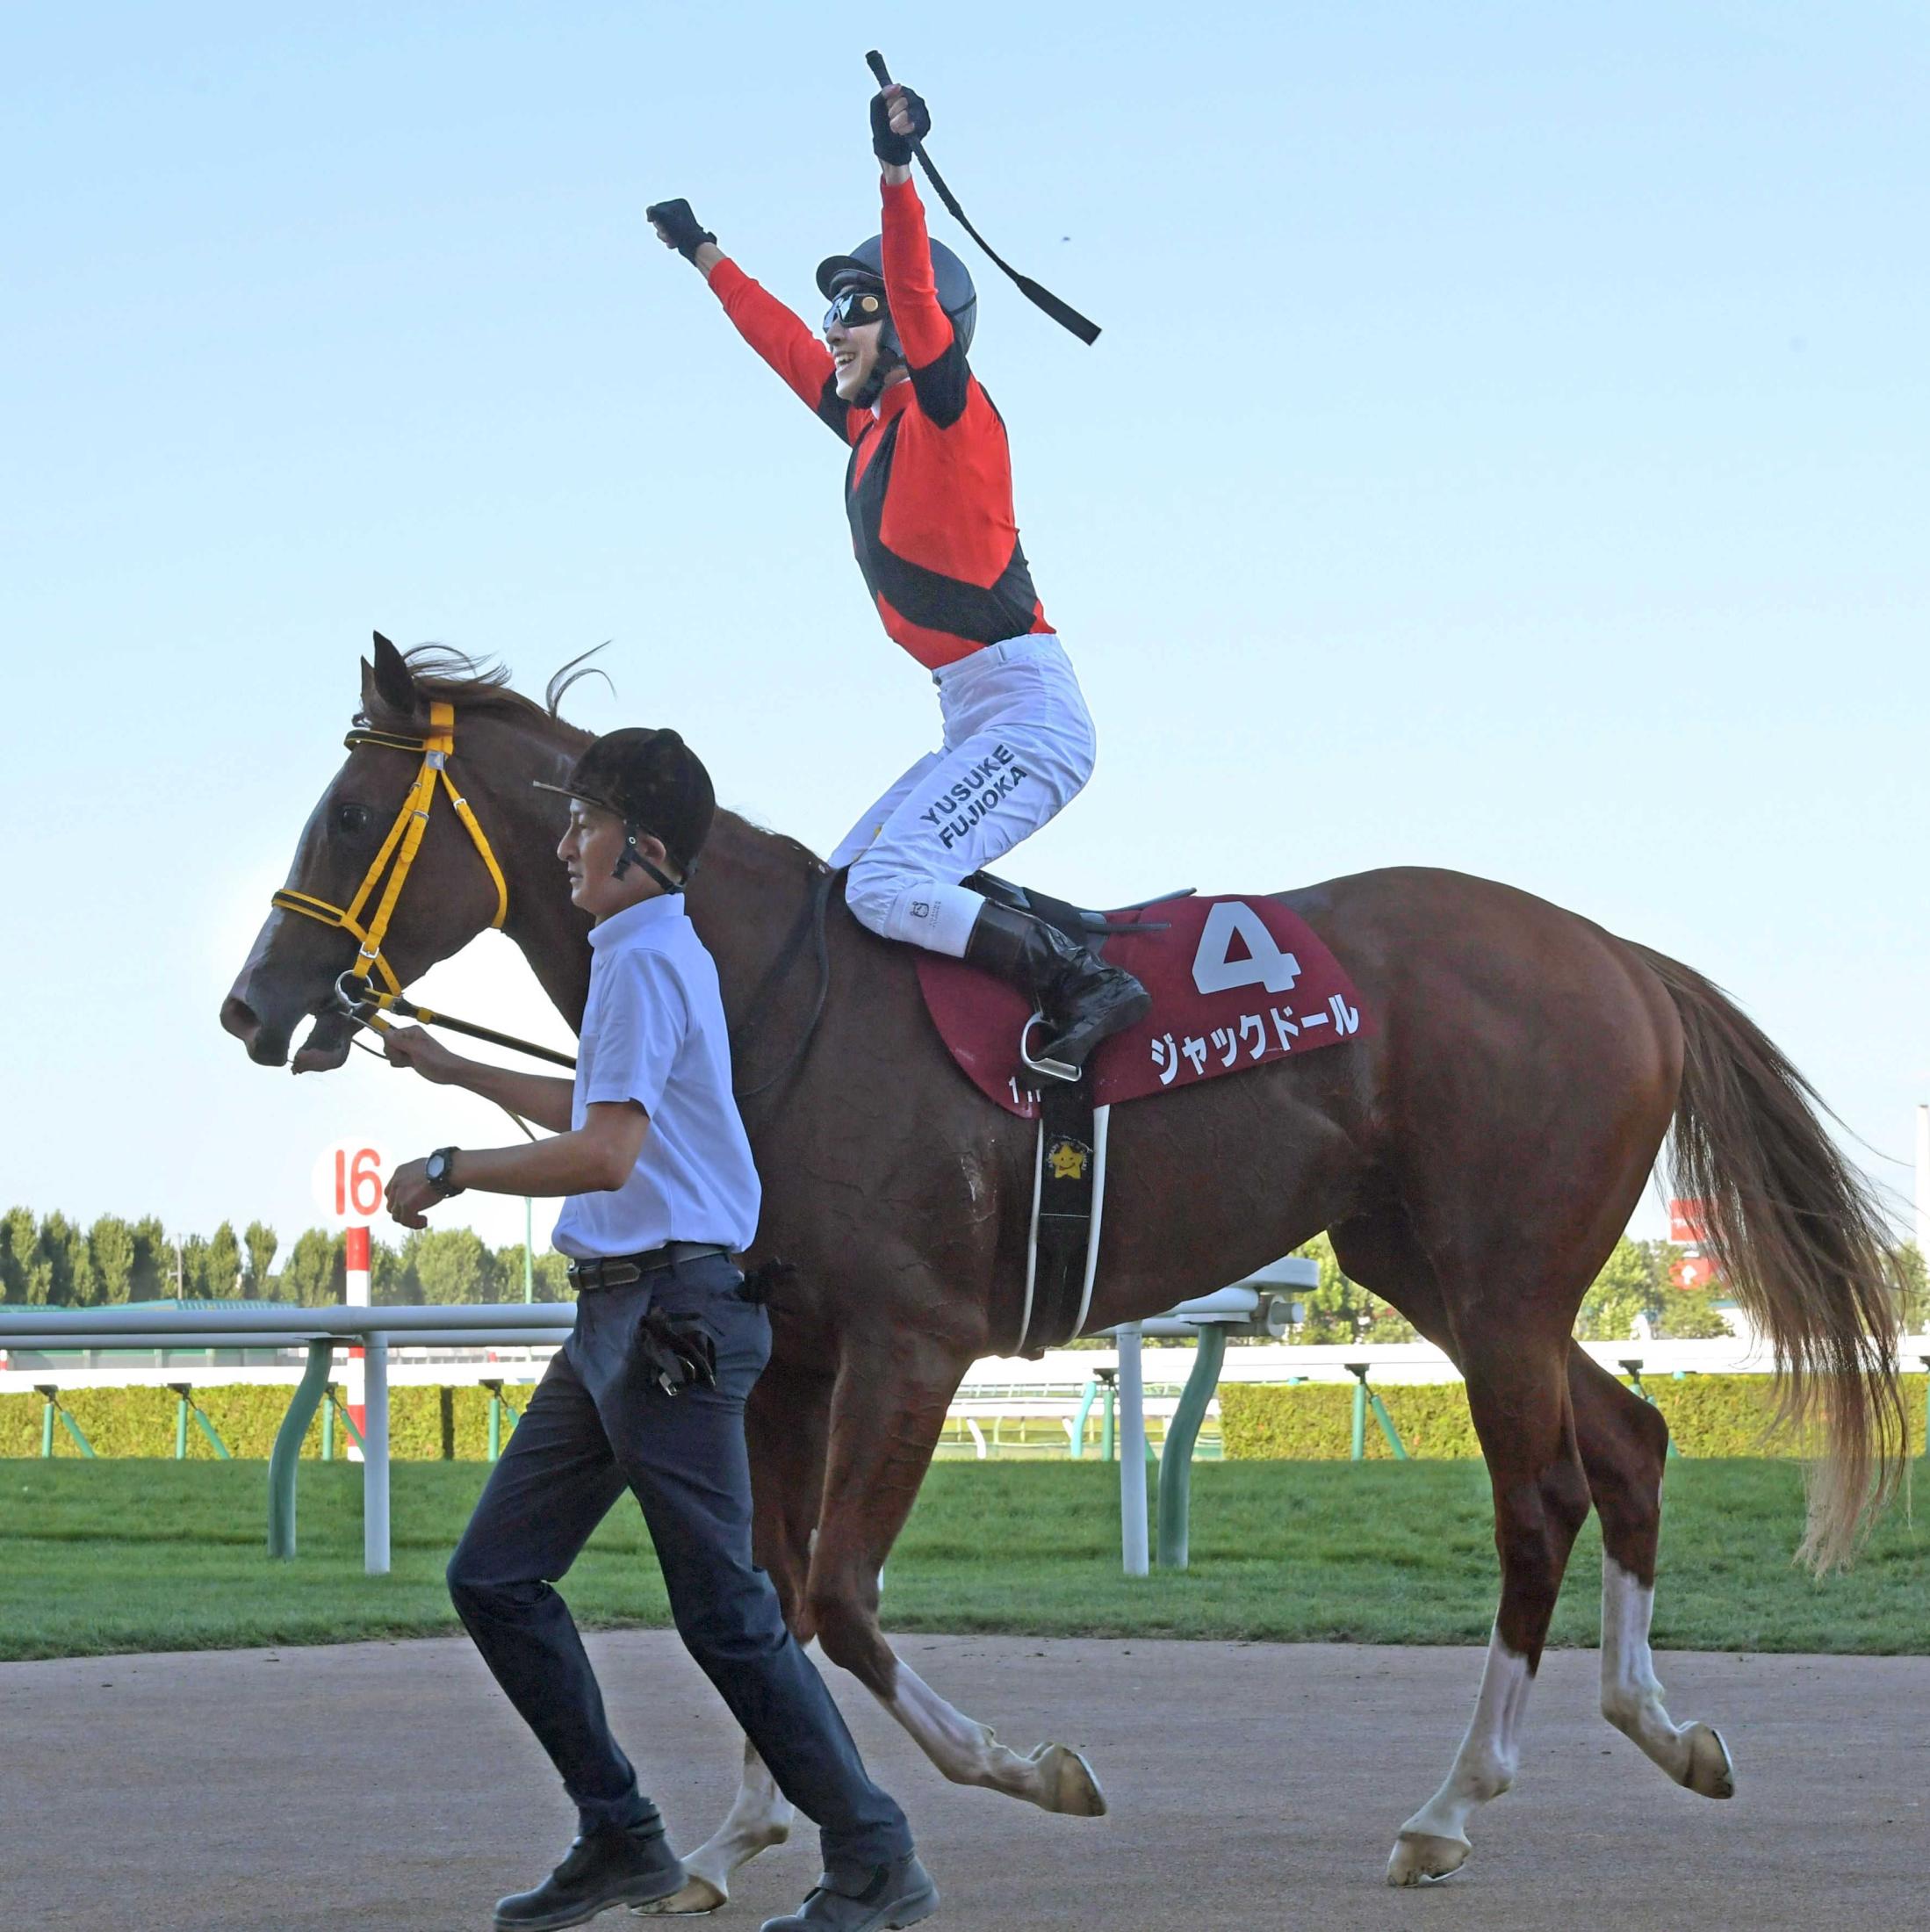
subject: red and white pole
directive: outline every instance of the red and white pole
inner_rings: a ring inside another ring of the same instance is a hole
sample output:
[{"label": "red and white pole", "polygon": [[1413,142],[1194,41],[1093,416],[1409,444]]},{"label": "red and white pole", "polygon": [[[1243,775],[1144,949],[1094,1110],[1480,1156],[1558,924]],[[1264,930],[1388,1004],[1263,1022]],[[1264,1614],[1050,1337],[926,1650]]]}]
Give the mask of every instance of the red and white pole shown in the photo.
[{"label": "red and white pole", "polygon": [[[348,1227],[345,1233],[346,1305],[366,1308],[371,1305],[371,1229],[366,1225]],[[366,1430],[365,1376],[365,1348],[357,1345],[350,1347],[345,1377],[345,1405],[358,1433]],[[350,1460],[361,1461],[363,1453],[351,1438],[347,1452]]]}]

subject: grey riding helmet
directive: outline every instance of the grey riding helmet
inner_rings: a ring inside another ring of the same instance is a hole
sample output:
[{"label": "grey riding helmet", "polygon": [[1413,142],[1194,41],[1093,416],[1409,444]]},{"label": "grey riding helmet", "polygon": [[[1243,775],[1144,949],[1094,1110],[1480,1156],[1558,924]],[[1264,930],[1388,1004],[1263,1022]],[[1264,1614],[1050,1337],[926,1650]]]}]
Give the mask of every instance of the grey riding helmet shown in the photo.
[{"label": "grey riding helmet", "polygon": [[[935,239],[929,245],[940,305],[952,322],[961,352],[969,351],[976,324],[977,298],[971,275],[959,256]],[[830,301],[848,290],[861,290],[885,298],[882,235],[874,235],[847,255],[830,256],[819,264],[816,279],[821,293]],[[902,350],[886,309],[881,345],[901,361]]]}]

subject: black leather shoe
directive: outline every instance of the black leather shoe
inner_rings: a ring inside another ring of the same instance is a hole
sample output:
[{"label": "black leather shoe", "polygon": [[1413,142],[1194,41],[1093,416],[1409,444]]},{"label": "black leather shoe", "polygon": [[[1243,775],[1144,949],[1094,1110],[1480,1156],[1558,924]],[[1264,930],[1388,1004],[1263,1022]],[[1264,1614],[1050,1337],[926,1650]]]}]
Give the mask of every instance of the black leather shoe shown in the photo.
[{"label": "black leather shoe", "polygon": [[912,1926],[932,1915],[940,1900],[937,1886],[914,1854],[875,1869],[861,1889],[841,1888],[825,1872],[796,1913],[765,1921],[760,1932],[874,1932]]},{"label": "black leather shoe", "polygon": [[568,1855],[544,1884],[530,1891],[498,1900],[493,1921],[499,1932],[553,1932],[584,1923],[613,1906],[648,1904],[673,1895],[686,1883],[683,1865],[669,1847],[660,1819],[652,1818],[647,1824],[633,1827],[601,1824],[575,1839]]},{"label": "black leather shoe", "polygon": [[968,941],[965,961],[1025,991],[1044,1016],[1050,1038],[1031,1054],[1035,1062],[1055,1062],[1077,1073],[1100,1040],[1136,1022],[1150,1009],[1150,995],[1133,974],[1103,961],[1087,948],[1038,918],[990,900],[980,911]]}]

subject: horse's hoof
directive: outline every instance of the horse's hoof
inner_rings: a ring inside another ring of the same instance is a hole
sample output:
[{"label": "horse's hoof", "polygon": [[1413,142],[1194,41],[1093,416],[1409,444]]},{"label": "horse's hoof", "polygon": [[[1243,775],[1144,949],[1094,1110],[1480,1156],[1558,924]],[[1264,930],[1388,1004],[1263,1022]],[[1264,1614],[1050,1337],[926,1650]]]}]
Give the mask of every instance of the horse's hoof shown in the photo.
[{"label": "horse's hoof", "polygon": [[1441,1881],[1460,1869],[1473,1849],[1466,1839],[1403,1831],[1398,1837],[1387,1865],[1386,1882],[1393,1886],[1414,1886]]},{"label": "horse's hoof", "polygon": [[1049,1742],[1038,1747],[1030,1755],[1030,1762],[1041,1770],[1035,1802],[1050,1813],[1095,1818],[1107,1814],[1107,1800],[1084,1755],[1061,1744]]},{"label": "horse's hoof", "polygon": [[637,1916],[671,1915],[704,1915],[716,1912],[728,1903],[728,1894],[724,1889],[706,1878],[692,1874],[681,1890],[665,1900],[630,1908]]},{"label": "horse's hoof", "polygon": [[1735,1793],[1735,1774],[1732,1757],[1718,1731],[1699,1721],[1689,1727],[1686,1735],[1690,1748],[1687,1770],[1680,1782],[1696,1794],[1716,1799],[1730,1799]]}]

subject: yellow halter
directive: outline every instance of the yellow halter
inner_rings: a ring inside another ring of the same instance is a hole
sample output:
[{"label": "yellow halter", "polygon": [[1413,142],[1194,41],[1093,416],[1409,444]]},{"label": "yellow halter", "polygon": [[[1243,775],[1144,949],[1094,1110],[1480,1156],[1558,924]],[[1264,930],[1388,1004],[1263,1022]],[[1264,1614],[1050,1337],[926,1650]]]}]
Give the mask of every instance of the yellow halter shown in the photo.
[{"label": "yellow halter", "polygon": [[[356,966],[342,978],[361,980],[371,1004],[383,1006],[402,989],[382,952],[383,941],[422,840],[439,784],[447,793],[457,818],[468,832],[496,890],[498,904],[491,926],[503,927],[509,901],[504,874],[467,801],[457,790],[447,768],[453,752],[455,710],[450,703],[431,702],[429,732],[423,738],[409,738],[358,726],[349,732],[343,743],[350,749],[365,745],[421,753],[422,763],[392,828],[349,905],[340,908],[313,895],[284,888],[272,895],[273,906],[348,932],[360,943]],[[372,917],[364,915],[386,871],[388,876]],[[375,993],[371,981],[377,973],[386,984],[387,994]]]}]

